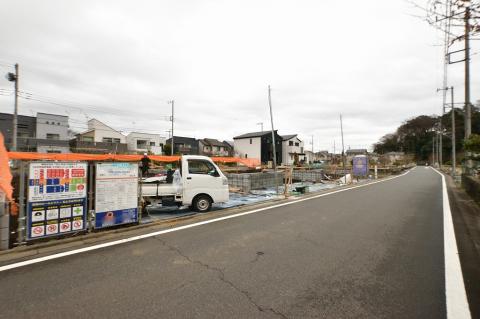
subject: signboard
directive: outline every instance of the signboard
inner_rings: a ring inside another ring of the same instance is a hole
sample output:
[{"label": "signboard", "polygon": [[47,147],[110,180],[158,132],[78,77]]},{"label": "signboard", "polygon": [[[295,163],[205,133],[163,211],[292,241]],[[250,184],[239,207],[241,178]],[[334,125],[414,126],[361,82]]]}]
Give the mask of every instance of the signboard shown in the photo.
[{"label": "signboard", "polygon": [[29,166],[28,199],[27,210],[27,239],[31,240],[46,237],[56,236],[68,233],[81,231],[85,229],[86,223],[86,202],[87,164],[75,162],[32,162]]},{"label": "signboard", "polygon": [[353,157],[353,175],[358,176],[364,176],[368,175],[368,157],[365,155],[358,155]]},{"label": "signboard", "polygon": [[138,163],[96,163],[95,215],[95,228],[102,228],[129,223],[133,223],[138,221]]}]

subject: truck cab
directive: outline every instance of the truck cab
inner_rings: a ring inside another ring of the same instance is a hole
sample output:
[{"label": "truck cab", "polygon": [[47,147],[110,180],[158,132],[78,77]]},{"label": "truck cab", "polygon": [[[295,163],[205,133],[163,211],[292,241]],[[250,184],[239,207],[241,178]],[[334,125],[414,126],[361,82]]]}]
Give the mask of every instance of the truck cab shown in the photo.
[{"label": "truck cab", "polygon": [[179,171],[175,173],[176,177],[172,183],[162,183],[159,181],[144,181],[142,184],[142,198],[145,204],[160,204],[163,206],[170,206],[175,205],[179,206],[188,205],[192,209],[199,212],[206,212],[210,210],[213,203],[220,203],[228,201],[229,195],[228,179],[214,162],[209,157],[190,155],[183,155],[180,160]]}]

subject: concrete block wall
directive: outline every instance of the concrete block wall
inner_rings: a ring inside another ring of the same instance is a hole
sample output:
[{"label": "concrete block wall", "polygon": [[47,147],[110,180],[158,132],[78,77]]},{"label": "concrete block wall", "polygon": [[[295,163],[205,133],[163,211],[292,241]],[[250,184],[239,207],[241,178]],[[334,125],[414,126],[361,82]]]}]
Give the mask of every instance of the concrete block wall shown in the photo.
[{"label": "concrete block wall", "polygon": [[[230,187],[236,188],[243,192],[247,193],[253,190],[275,187],[275,180],[273,172],[268,172],[266,173],[253,173],[231,174],[227,174],[228,179]],[[284,181],[284,172],[277,172],[277,182],[279,186],[283,185]]]}]

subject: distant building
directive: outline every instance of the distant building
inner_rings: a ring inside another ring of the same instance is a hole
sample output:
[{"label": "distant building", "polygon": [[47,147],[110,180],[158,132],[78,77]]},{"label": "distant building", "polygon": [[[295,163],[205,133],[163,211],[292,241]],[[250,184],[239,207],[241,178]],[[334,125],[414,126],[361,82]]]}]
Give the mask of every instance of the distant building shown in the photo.
[{"label": "distant building", "polygon": [[367,149],[348,149],[346,152],[346,157],[347,163],[350,163],[351,165],[351,162],[354,156],[359,155],[368,155],[368,153]]},{"label": "distant building", "polygon": [[223,141],[223,142],[225,146],[226,151],[227,149],[228,155],[229,157],[233,157],[234,155],[234,142],[232,141],[225,141],[227,140]]},{"label": "distant building", "polygon": [[[234,151],[237,156],[244,158],[250,158],[259,159],[263,165],[273,161],[273,152],[272,133],[265,131],[263,132],[258,132],[248,133],[234,137]],[[279,166],[282,162],[282,137],[275,131],[276,155],[277,163]]]},{"label": "distant building", "polygon": [[[199,145],[198,141],[194,138],[188,137],[174,136],[174,154],[189,155],[198,155],[199,153]],[[171,138],[170,138],[166,140],[166,144],[167,144],[171,145],[172,141],[171,142]]]},{"label": "distant building", "polygon": [[206,138],[198,140],[199,146],[199,155],[212,156],[220,156],[224,157],[229,156],[229,145],[215,139]]},{"label": "distant building", "polygon": [[285,135],[281,136],[282,138],[282,161],[283,165],[296,165],[306,161],[306,156],[304,152],[304,143],[298,137],[296,133],[292,135]]},{"label": "distant building", "polygon": [[126,141],[129,152],[138,153],[142,154],[145,153],[150,153],[155,155],[159,155],[163,154],[163,147],[166,142],[165,137],[158,134],[143,133],[137,132],[132,132],[126,136]]},{"label": "distant building", "polygon": [[70,151],[68,129],[69,125],[68,122],[68,116],[59,115],[44,113],[37,113],[36,130],[37,152],[42,153],[69,153]]},{"label": "distant building", "polygon": [[[18,115],[17,134],[17,151],[29,152],[52,153],[69,153],[68,130],[68,116],[44,113],[37,113],[37,117]],[[4,113],[0,113],[0,130],[4,136],[7,149],[11,149],[13,133],[13,114]]]},{"label": "distant building", "polygon": [[102,154],[111,153],[121,153],[119,154],[127,153],[128,150],[126,142],[126,138],[123,134],[101,122],[95,119],[88,120],[88,129],[84,132],[77,134],[75,138],[70,141],[70,144],[72,152],[87,153],[98,153]]},{"label": "distant building", "polygon": [[[30,152],[35,152],[37,148],[36,141],[36,127],[37,121],[36,117],[20,115],[18,115],[17,130],[17,151]],[[0,113],[0,132],[4,135],[6,148],[10,150],[12,145],[13,127],[13,114],[5,113]]]}]

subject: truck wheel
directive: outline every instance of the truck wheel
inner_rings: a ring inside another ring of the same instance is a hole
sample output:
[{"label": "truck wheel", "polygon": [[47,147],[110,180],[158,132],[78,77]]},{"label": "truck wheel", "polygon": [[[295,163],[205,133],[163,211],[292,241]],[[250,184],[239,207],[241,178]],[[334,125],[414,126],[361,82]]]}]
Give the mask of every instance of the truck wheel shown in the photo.
[{"label": "truck wheel", "polygon": [[211,200],[208,196],[204,195],[200,195],[196,197],[195,198],[193,204],[193,208],[195,211],[203,213],[203,212],[207,212],[211,209],[212,205],[212,201]]}]

